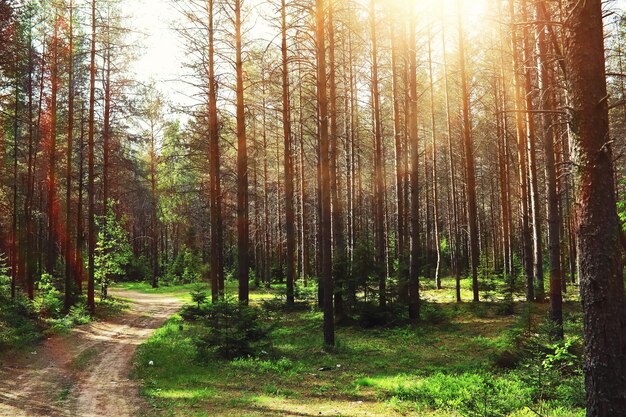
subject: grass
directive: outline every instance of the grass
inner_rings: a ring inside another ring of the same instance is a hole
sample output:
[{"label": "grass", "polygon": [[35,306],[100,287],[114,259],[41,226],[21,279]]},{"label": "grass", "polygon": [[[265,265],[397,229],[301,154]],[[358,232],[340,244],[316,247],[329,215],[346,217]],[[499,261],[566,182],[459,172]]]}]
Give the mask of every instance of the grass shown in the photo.
[{"label": "grass", "polygon": [[[191,302],[190,292],[200,287],[204,288],[210,293],[210,283],[194,283],[170,285],[162,284],[156,288],[152,288],[151,284],[147,282],[119,282],[110,288],[117,289],[140,292],[150,294],[165,294],[175,296],[187,302]],[[253,290],[250,294],[250,300],[252,303],[271,299],[285,291],[285,284],[275,284],[270,288],[260,287]],[[227,281],[225,285],[227,294],[237,294],[237,282],[233,281]]]},{"label": "grass", "polygon": [[[337,327],[337,349],[332,354],[322,350],[321,313],[315,310],[280,312],[279,323],[272,332],[273,350],[258,358],[244,358],[231,361],[215,359],[204,365],[197,363],[192,328],[177,316],[172,318],[138,349],[133,376],[143,381],[142,392],[153,408],[149,414],[168,416],[315,416],[319,415],[346,416],[505,416],[527,417],[539,413],[543,416],[560,417],[585,415],[577,401],[581,379],[577,374],[568,378],[560,391],[548,393],[534,380],[544,378],[543,372],[521,366],[505,370],[495,365],[504,352],[515,349],[520,334],[529,326],[535,331],[547,313],[547,304],[533,304],[529,310],[525,303],[515,302],[514,315],[500,315],[497,302],[454,303],[453,280],[445,279],[444,290],[437,291],[425,285],[422,296],[430,302],[423,323],[416,327],[377,328],[365,330],[354,326]],[[568,334],[580,332],[578,303],[567,302]],[[264,299],[268,292],[252,292],[252,299]],[[439,318],[429,323],[429,315]],[[173,288],[175,294],[183,289]]]}]

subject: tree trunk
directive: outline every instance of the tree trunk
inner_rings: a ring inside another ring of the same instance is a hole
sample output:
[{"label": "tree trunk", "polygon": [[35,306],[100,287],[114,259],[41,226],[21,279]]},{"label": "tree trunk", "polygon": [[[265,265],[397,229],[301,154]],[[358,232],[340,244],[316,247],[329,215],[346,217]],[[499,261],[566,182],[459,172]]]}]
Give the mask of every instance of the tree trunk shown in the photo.
[{"label": "tree trunk", "polygon": [[581,293],[584,316],[585,359],[584,363],[588,416],[626,417],[626,321],[623,273],[619,251],[619,223],[617,218],[611,144],[607,142],[609,127],[601,0],[588,0],[583,3],[573,0],[566,0],[568,23],[565,27],[565,57],[572,114],[570,122],[571,132],[577,150],[576,161],[578,169],[578,222],[576,230],[578,245]]},{"label": "tree trunk", "polygon": [[346,247],[343,226],[343,207],[339,192],[341,188],[341,179],[338,173],[339,147],[339,141],[337,117],[337,98],[336,75],[335,47],[334,8],[333,0],[330,0],[328,13],[329,65],[329,94],[330,138],[329,149],[330,187],[332,207],[332,225],[334,241],[334,283],[335,291],[334,298],[335,316],[338,321],[342,320],[344,314],[343,301],[343,289],[346,276]]},{"label": "tree trunk", "polygon": [[478,228],[475,175],[474,151],[472,141],[470,114],[470,102],[465,65],[465,47],[464,34],[462,25],[460,1],[457,1],[458,13],[459,43],[460,77],[461,75],[461,90],[463,105],[463,143],[465,154],[466,180],[467,188],[467,205],[469,229],[469,240],[471,264],[473,301],[479,302],[478,277],[479,249],[478,234]]},{"label": "tree trunk", "polygon": [[376,246],[376,272],[378,277],[379,287],[379,306],[383,309],[386,305],[386,290],[385,249],[384,194],[383,157],[380,100],[378,74],[378,56],[375,15],[375,0],[370,0],[370,25],[372,49],[372,93],[374,120],[374,171],[375,226]]},{"label": "tree trunk", "polygon": [[289,79],[287,49],[286,5],[284,0],[282,0],[281,14],[282,38],[281,48],[282,56],[282,108],[284,141],[284,165],[285,187],[286,221],[286,230],[287,250],[286,259],[287,305],[293,305],[294,301],[295,259],[296,240],[294,226],[295,219],[294,210],[294,184],[291,127],[291,121],[289,91]]},{"label": "tree trunk", "polygon": [[[555,138],[555,119],[553,114],[544,111],[542,118],[546,173],[548,229],[548,236],[550,267],[550,317],[555,327],[553,336],[557,339],[563,339],[562,297],[561,288],[562,274],[561,270],[560,221],[560,213],[557,189],[557,177],[554,146]],[[547,28],[544,24],[537,27],[538,35],[538,47],[539,53],[538,60],[541,102],[543,110],[552,111],[556,110],[556,102],[553,83],[553,71],[548,60],[549,46],[547,39]],[[542,0],[536,4],[536,17],[538,21],[548,21],[550,17],[545,15],[545,4]]]},{"label": "tree trunk", "polygon": [[317,68],[317,90],[319,111],[318,115],[319,137],[320,185],[321,216],[320,223],[321,232],[320,237],[322,268],[323,302],[324,320],[324,339],[326,347],[331,347],[335,345],[334,329],[333,282],[332,266],[331,207],[330,195],[328,113],[328,104],[326,74],[325,19],[325,0],[316,0],[316,46]]},{"label": "tree trunk", "polygon": [[60,24],[58,15],[59,10],[55,7],[54,33],[51,42],[51,50],[52,58],[50,77],[51,81],[50,124],[50,129],[47,147],[48,155],[47,201],[48,231],[48,240],[46,266],[46,272],[52,276],[56,265],[57,249],[57,234],[56,232],[58,212],[56,173],[56,145],[57,123],[57,107],[58,85],[59,80],[58,71],[59,39],[58,28]]},{"label": "tree trunk", "polygon": [[432,40],[429,36],[428,50],[429,60],[428,58],[429,66],[431,120],[431,138],[432,152],[431,156],[432,160],[432,184],[433,188],[432,192],[433,200],[433,226],[435,251],[437,256],[435,270],[435,281],[437,289],[442,289],[440,273],[441,259],[440,237],[439,226],[439,198],[437,172],[437,154],[436,131],[435,106],[434,95],[434,85],[432,59],[431,42]]},{"label": "tree trunk", "polygon": [[419,259],[420,257],[419,205],[419,144],[417,120],[417,75],[416,77],[417,63],[415,37],[416,33],[415,24],[414,6],[412,5],[410,16],[409,40],[408,41],[410,69],[409,74],[410,99],[408,117],[411,152],[411,175],[410,179],[411,205],[411,248],[410,275],[408,288],[409,302],[409,318],[412,323],[418,322],[420,317],[419,275],[420,269]]},{"label": "tree trunk", "polygon": [[249,298],[249,234],[248,211],[248,176],[245,117],[243,75],[241,28],[241,0],[235,0],[234,6],[235,20],[236,66],[236,75],[237,81],[236,90],[237,102],[236,107],[237,129],[237,223],[238,275],[239,289],[238,294],[240,303],[248,304]]},{"label": "tree trunk", "polygon": [[450,107],[449,80],[448,72],[446,46],[445,29],[445,22],[442,26],[442,48],[444,79],[444,89],[446,110],[447,132],[447,140],[449,155],[449,171],[451,194],[453,228],[452,233],[452,267],[455,278],[455,285],[456,301],[461,303],[461,287],[460,289],[461,273],[460,257],[461,247],[461,239],[459,227],[459,220],[457,194],[456,169],[452,144],[452,117]]},{"label": "tree trunk", "polygon": [[214,0],[207,0],[208,24],[208,88],[209,94],[208,98],[209,146],[210,217],[211,225],[211,249],[210,276],[213,302],[217,301],[224,293],[223,242],[222,216],[221,209],[220,163],[219,132],[217,109],[216,84],[214,65],[214,41],[213,28]]},{"label": "tree trunk", "polygon": [[65,281],[64,307],[67,312],[72,304],[72,278],[74,257],[72,255],[72,202],[71,198],[72,194],[72,166],[74,115],[74,98],[73,73],[73,0],[70,0],[69,7],[69,48],[68,71],[68,117],[67,136],[66,171],[66,213],[65,236],[66,241],[65,246]]},{"label": "tree trunk", "polygon": [[[543,262],[542,245],[542,224],[537,173],[536,152],[536,148],[535,144],[536,138],[534,114],[534,104],[533,100],[534,94],[530,70],[532,63],[532,50],[530,40],[530,35],[527,24],[523,24],[523,56],[524,80],[526,104],[526,111],[528,166],[530,194],[530,206],[532,218],[532,226],[534,249],[533,255],[535,271],[534,272],[537,286],[535,295],[538,299],[542,299],[544,295]],[[522,18],[524,22],[528,22],[527,5],[526,0],[522,0]]]},{"label": "tree trunk", "polygon": [[515,114],[516,120],[516,133],[518,144],[519,176],[520,184],[520,201],[522,224],[522,236],[523,248],[522,252],[524,269],[527,283],[526,294],[527,301],[533,301],[535,297],[534,293],[533,262],[532,245],[530,228],[529,223],[528,193],[526,161],[526,134],[524,130],[524,104],[518,75],[520,71],[520,62],[517,43],[516,24],[514,5],[514,0],[509,0],[509,8],[511,23],[511,39],[513,54],[513,75],[514,91],[516,110]]},{"label": "tree trunk", "polygon": [[95,215],[95,180],[94,163],[95,109],[95,79],[96,65],[95,61],[96,39],[96,0],[92,0],[91,9],[91,21],[92,25],[91,40],[90,63],[90,83],[89,116],[88,151],[88,265],[89,273],[88,284],[87,305],[92,316],[95,312],[95,254],[96,238]]}]

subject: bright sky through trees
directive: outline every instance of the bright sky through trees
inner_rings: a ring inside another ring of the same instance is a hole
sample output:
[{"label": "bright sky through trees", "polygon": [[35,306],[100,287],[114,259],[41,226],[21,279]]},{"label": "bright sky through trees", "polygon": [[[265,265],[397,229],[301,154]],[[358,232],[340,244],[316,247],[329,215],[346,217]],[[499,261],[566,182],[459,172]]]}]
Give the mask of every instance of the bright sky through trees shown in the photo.
[{"label": "bright sky through trees", "polygon": [[[142,82],[154,81],[159,83],[160,89],[174,104],[190,104],[195,101],[188,96],[192,93],[182,80],[187,73],[183,66],[185,59],[185,54],[181,38],[174,28],[181,22],[181,15],[174,4],[175,0],[124,0],[127,5],[125,9],[133,24],[132,28],[135,32],[135,39],[141,49],[141,57],[132,63],[132,68]],[[278,27],[272,28],[268,22],[279,14],[275,6],[267,5],[276,3],[268,0],[249,0],[244,3],[251,18],[244,21],[245,29],[244,38],[248,41],[259,41],[265,44],[272,42],[279,44]],[[479,31],[487,24],[485,19],[487,0],[476,0],[462,4],[468,29],[472,31]],[[418,10],[435,14],[440,12],[441,2],[428,0],[385,0],[394,4],[406,3],[407,10],[411,1],[416,3]],[[448,25],[456,26],[456,0],[445,0]],[[364,2],[362,6],[365,13],[367,6]]]}]

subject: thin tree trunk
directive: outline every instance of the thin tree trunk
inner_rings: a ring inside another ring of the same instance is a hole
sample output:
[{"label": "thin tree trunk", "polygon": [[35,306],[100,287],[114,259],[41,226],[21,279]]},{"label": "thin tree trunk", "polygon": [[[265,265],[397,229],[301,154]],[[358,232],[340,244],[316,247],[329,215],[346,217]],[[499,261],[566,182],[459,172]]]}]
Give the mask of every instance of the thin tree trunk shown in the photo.
[{"label": "thin tree trunk", "polygon": [[332,225],[334,241],[334,281],[335,291],[334,298],[335,316],[338,321],[342,320],[344,314],[343,299],[343,288],[346,275],[346,247],[343,226],[343,205],[338,193],[341,188],[341,179],[338,173],[339,147],[339,139],[337,121],[337,95],[335,50],[334,5],[333,0],[329,0],[328,23],[329,79],[329,94],[330,138],[329,149],[330,187],[332,207]]},{"label": "thin tree trunk", "polygon": [[374,153],[375,157],[374,166],[375,171],[374,175],[375,221],[376,251],[377,256],[376,263],[376,271],[379,283],[379,306],[384,309],[386,305],[386,291],[385,248],[384,196],[383,151],[379,86],[378,73],[378,54],[376,28],[375,0],[370,0],[370,31],[372,47],[372,92],[374,120]]},{"label": "thin tree trunk", "polygon": [[520,200],[522,227],[521,231],[523,246],[522,255],[527,287],[526,292],[527,301],[533,301],[535,297],[534,293],[533,260],[531,234],[529,222],[528,193],[526,159],[526,134],[524,128],[524,104],[522,97],[521,86],[518,77],[520,70],[520,62],[517,43],[516,24],[514,5],[514,0],[509,0],[509,10],[511,22],[511,38],[513,53],[513,76],[515,104],[517,110],[515,114],[516,120],[516,133],[518,145],[519,174],[520,186]]},{"label": "thin tree trunk", "polygon": [[334,329],[333,286],[332,261],[331,214],[329,163],[328,105],[326,76],[325,35],[325,0],[316,0],[316,46],[317,68],[317,88],[319,112],[318,117],[319,132],[320,172],[320,190],[321,214],[320,225],[321,229],[320,240],[322,260],[323,304],[324,316],[324,337],[325,345],[330,347],[335,345]]},{"label": "thin tree trunk", "polygon": [[[557,181],[554,144],[555,140],[555,119],[553,114],[544,111],[542,118],[544,144],[547,196],[548,234],[550,269],[550,317],[555,327],[553,336],[557,339],[563,339],[563,324],[561,283],[562,279],[561,265],[560,226],[560,213],[557,189]],[[552,74],[552,69],[548,61],[549,45],[547,41],[547,27],[538,25],[538,44],[539,54],[538,58],[540,89],[542,100],[542,109],[549,110],[555,110],[556,106]],[[548,21],[549,17],[544,15],[543,1],[538,1],[536,9],[536,16],[538,21]]]},{"label": "thin tree trunk", "polygon": [[241,0],[235,0],[234,4],[235,22],[236,64],[236,72],[237,84],[236,89],[237,103],[236,107],[237,131],[237,225],[238,268],[237,273],[239,285],[239,301],[248,305],[249,297],[249,232],[248,209],[248,179],[247,146],[245,119],[243,73],[241,27]]},{"label": "thin tree trunk", "polygon": [[73,72],[73,0],[70,0],[69,7],[69,48],[68,71],[68,117],[67,136],[66,171],[66,218],[65,231],[66,235],[65,254],[65,284],[64,307],[67,312],[72,304],[72,277],[74,262],[74,258],[72,254],[72,173],[73,137],[74,119],[74,97]]},{"label": "thin tree trunk", "polygon": [[440,237],[439,226],[439,198],[437,172],[437,154],[436,131],[435,106],[434,97],[434,85],[432,60],[431,43],[432,40],[429,36],[428,50],[429,60],[428,58],[429,66],[430,94],[431,120],[432,162],[433,206],[433,220],[434,244],[437,257],[435,271],[435,281],[437,290],[442,288],[440,273],[441,259]]},{"label": "thin tree trunk", "polygon": [[48,240],[46,266],[46,272],[53,276],[56,263],[57,251],[56,244],[57,242],[56,225],[58,213],[57,209],[56,158],[57,111],[58,81],[59,83],[58,68],[59,36],[58,32],[59,20],[59,10],[55,8],[54,12],[55,16],[53,37],[51,41],[52,45],[51,50],[52,60],[50,76],[51,82],[50,125],[50,129],[47,147],[48,155],[47,201],[48,231]]},{"label": "thin tree trunk", "polygon": [[474,153],[471,134],[470,110],[470,102],[465,65],[465,43],[461,15],[460,1],[457,0],[458,14],[459,42],[459,54],[461,78],[461,89],[463,105],[463,142],[465,153],[466,181],[467,187],[467,204],[469,231],[471,267],[472,279],[473,301],[479,301],[478,278],[479,249],[478,246],[478,226],[476,196],[475,171]]},{"label": "thin tree trunk", "polygon": [[294,209],[294,198],[292,142],[291,122],[289,90],[289,79],[287,49],[286,0],[282,0],[281,15],[282,37],[281,49],[282,55],[282,101],[283,107],[282,111],[283,119],[284,147],[284,165],[285,187],[286,219],[287,259],[286,277],[287,285],[287,305],[293,305],[294,301],[295,261],[295,245],[296,247],[294,224],[295,220]]},{"label": "thin tree trunk", "polygon": [[417,120],[417,78],[416,73],[417,67],[417,63],[415,39],[416,32],[415,27],[414,5],[412,3],[410,17],[409,42],[408,40],[410,70],[409,75],[410,99],[408,116],[409,118],[409,130],[411,151],[411,175],[410,179],[411,211],[411,248],[410,275],[408,288],[409,302],[409,318],[413,324],[420,320],[420,306],[419,279],[420,265],[419,263],[420,253],[419,207],[419,144]]},{"label": "thin tree trunk", "polygon": [[461,267],[460,263],[461,241],[459,225],[458,203],[457,198],[456,169],[452,144],[452,117],[450,107],[449,78],[448,72],[446,46],[445,27],[445,23],[442,27],[442,48],[444,79],[444,88],[446,111],[448,149],[449,151],[449,173],[452,198],[451,200],[452,206],[453,234],[452,239],[453,241],[451,246],[453,254],[452,259],[452,266],[455,277],[455,285],[456,301],[461,303],[461,290],[460,286],[461,276]]},{"label": "thin tree trunk", "polygon": [[[537,286],[536,291],[536,297],[541,300],[544,295],[543,260],[542,247],[542,223],[539,196],[535,142],[536,138],[534,114],[533,91],[530,69],[532,65],[532,50],[530,40],[530,35],[527,24],[523,24],[523,56],[524,78],[526,105],[526,114],[528,154],[528,164],[530,195],[530,204],[532,219],[532,227],[534,246],[534,251],[533,255],[535,270],[534,272]],[[522,0],[522,18],[524,22],[528,22],[527,4],[526,0]]]},{"label": "thin tree trunk", "polygon": [[216,83],[214,65],[214,39],[213,30],[214,0],[207,0],[208,22],[208,72],[209,94],[208,98],[209,146],[209,167],[210,173],[209,177],[210,195],[211,241],[210,255],[211,254],[210,274],[213,303],[224,294],[223,243],[223,237],[221,205],[220,164],[219,133],[217,110]]},{"label": "thin tree trunk", "polygon": [[91,9],[91,22],[92,26],[91,39],[90,64],[90,87],[89,110],[88,157],[88,265],[89,273],[88,284],[87,305],[92,316],[95,312],[95,251],[96,239],[95,216],[95,188],[94,155],[95,115],[95,79],[96,65],[95,61],[96,39],[96,0],[92,0]]}]

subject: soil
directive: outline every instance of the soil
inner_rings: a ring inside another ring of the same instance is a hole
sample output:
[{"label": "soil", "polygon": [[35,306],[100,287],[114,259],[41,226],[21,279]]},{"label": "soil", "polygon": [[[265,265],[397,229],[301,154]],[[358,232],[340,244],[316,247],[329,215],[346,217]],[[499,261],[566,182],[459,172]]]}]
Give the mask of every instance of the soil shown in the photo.
[{"label": "soil", "polygon": [[0,416],[51,416],[75,416],[86,417],[105,416],[120,417],[140,415],[149,407],[139,395],[139,382],[129,378],[135,349],[181,307],[181,301],[175,297],[117,290],[111,291],[112,295],[130,300],[130,309],[105,321],[98,321],[72,329],[69,334],[52,336],[28,352],[19,352],[0,358]]}]

